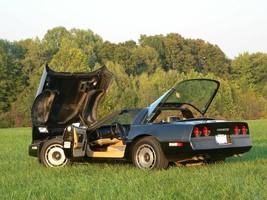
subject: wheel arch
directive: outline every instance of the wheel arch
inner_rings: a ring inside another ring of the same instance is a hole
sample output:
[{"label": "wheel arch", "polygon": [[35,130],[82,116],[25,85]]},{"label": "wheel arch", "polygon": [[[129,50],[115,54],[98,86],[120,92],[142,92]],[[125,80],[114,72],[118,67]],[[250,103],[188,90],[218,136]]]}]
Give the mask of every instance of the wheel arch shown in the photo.
[{"label": "wheel arch", "polygon": [[136,143],[137,142],[142,139],[146,137],[152,137],[156,139],[158,142],[158,139],[152,135],[150,134],[143,134],[139,135],[132,139],[131,142],[127,143],[125,153],[125,157],[127,160],[131,160],[132,155],[131,154],[133,147]]},{"label": "wheel arch", "polygon": [[132,162],[135,166],[141,169],[159,169],[159,170],[163,169],[167,169],[168,165],[169,165],[169,161],[166,157],[162,149],[160,142],[155,136],[147,134],[143,134],[135,138],[135,139],[131,144],[130,154]]}]

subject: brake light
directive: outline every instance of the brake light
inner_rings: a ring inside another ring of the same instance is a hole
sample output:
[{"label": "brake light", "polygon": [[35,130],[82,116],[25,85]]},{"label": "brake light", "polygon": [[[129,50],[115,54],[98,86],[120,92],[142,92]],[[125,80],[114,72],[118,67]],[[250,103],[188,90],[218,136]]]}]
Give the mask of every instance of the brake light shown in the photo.
[{"label": "brake light", "polygon": [[240,130],[238,126],[236,124],[234,127],[234,133],[235,135],[239,134]]},{"label": "brake light", "polygon": [[193,133],[195,137],[199,137],[200,136],[200,132],[198,127],[195,127],[193,131]]},{"label": "brake light", "polygon": [[202,131],[202,132],[204,136],[208,136],[210,131],[209,130],[206,126],[205,126]]},{"label": "brake light", "polygon": [[247,129],[245,125],[244,124],[241,128],[241,130],[242,134],[246,134],[247,133]]}]

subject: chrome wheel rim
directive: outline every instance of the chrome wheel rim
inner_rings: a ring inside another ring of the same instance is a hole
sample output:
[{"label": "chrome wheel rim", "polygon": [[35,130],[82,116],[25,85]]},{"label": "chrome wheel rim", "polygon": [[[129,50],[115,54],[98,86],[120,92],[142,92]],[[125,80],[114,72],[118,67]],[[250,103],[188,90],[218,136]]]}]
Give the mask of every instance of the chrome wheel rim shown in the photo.
[{"label": "chrome wheel rim", "polygon": [[47,164],[52,167],[59,167],[64,166],[67,162],[68,161],[66,157],[65,156],[64,152],[62,148],[62,145],[56,144],[54,144],[48,147],[45,153],[45,159]]},{"label": "chrome wheel rim", "polygon": [[147,144],[142,144],[137,150],[136,158],[136,162],[139,168],[142,169],[151,169],[155,166],[156,160],[156,154],[154,150],[151,146]]}]

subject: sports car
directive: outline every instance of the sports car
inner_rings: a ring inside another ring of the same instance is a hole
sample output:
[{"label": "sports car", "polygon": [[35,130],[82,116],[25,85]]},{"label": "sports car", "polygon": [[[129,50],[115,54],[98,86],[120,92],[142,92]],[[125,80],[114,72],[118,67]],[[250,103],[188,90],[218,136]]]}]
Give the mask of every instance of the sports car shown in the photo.
[{"label": "sports car", "polygon": [[54,72],[46,65],[32,109],[32,142],[29,146],[29,155],[37,156],[39,161],[46,166],[51,167],[63,166],[79,157],[83,160],[123,160],[132,162],[135,166],[141,169],[166,169],[172,162],[177,165],[198,164],[223,161],[228,157],[241,155],[252,148],[252,144],[248,124],[243,122],[220,120],[204,117],[220,86],[218,81],[210,79],[191,79],[185,80],[175,85],[148,107],[142,108],[135,108],[118,110],[101,119],[97,119],[97,110],[99,101],[108,91],[113,75],[105,66],[93,72],[87,73]]}]

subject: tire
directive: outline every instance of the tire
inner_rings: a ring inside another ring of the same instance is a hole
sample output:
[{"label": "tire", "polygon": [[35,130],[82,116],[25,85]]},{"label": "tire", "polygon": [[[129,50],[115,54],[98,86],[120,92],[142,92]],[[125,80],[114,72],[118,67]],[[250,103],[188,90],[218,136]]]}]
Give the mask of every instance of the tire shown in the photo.
[{"label": "tire", "polygon": [[142,138],[135,143],[132,150],[132,161],[134,165],[140,169],[148,170],[159,169],[167,169],[169,163],[164,154],[158,141],[153,137],[148,136],[150,137],[146,137]]},{"label": "tire", "polygon": [[52,139],[45,142],[41,150],[40,155],[40,162],[47,167],[62,167],[69,163],[69,159],[67,159],[64,153],[62,143],[62,139],[58,138],[54,138],[56,139]]}]

